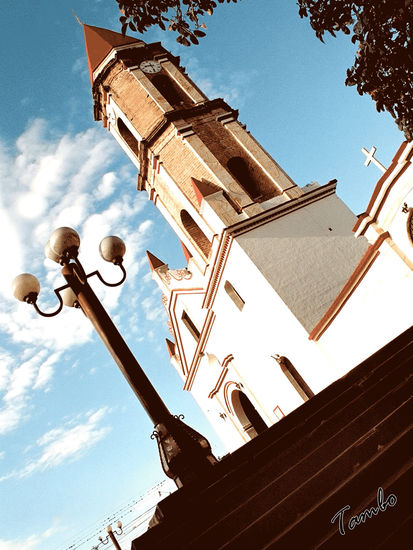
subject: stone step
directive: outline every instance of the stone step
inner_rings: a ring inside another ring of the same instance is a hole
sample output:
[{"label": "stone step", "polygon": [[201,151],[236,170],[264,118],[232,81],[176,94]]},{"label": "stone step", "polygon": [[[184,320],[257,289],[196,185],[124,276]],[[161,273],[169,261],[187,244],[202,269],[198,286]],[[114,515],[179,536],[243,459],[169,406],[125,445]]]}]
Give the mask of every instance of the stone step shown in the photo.
[{"label": "stone step", "polygon": [[[376,548],[378,550],[400,550],[405,548],[406,542],[411,540],[413,529],[413,511],[410,516],[402,522],[398,529],[393,531],[390,535],[387,533],[378,544]],[[412,507],[411,502],[411,488],[413,483],[413,479],[409,479],[409,504],[410,508]]]},{"label": "stone step", "polygon": [[[326,536],[322,532],[320,541],[314,546],[322,550],[345,550],[350,547],[379,548],[394,548],[394,550],[404,548],[404,545],[390,544],[391,538],[395,544],[397,537],[401,542],[400,533],[406,532],[410,522],[400,511],[404,509],[411,510],[410,520],[413,521],[413,508],[411,502],[411,493],[413,486],[413,461],[410,465],[398,472],[393,472],[389,479],[384,479],[385,472],[379,471],[375,472],[377,482],[374,491],[365,496],[358,488],[358,494],[348,495],[350,508],[343,517],[343,524],[344,536],[340,533],[338,521],[333,522],[335,529]],[[392,494],[396,496],[397,501],[395,506],[386,506],[375,515],[374,512],[364,516],[364,520],[357,525],[352,524],[353,529],[348,528],[348,523],[353,516],[361,516],[364,511],[373,507],[377,510],[378,506],[378,494],[379,487],[383,488],[385,502]],[[409,540],[405,536],[404,541]]]},{"label": "stone step", "polygon": [[[299,448],[295,447],[292,454],[277,457],[264,468],[253,474],[254,484],[249,477],[244,486],[240,485],[222,500],[218,498],[215,507],[215,523],[201,535],[208,538],[208,531],[212,533],[220,526],[227,532],[237,532],[240,525],[246,524],[254,518],[265,512],[269,505],[273,505],[284,498],[321,469],[338,455],[344,452],[371,430],[386,416],[390,416],[400,403],[408,399],[412,393],[412,386],[405,383],[400,383],[397,388],[393,389],[376,402],[362,410],[361,414],[349,422],[345,421],[339,426],[333,424],[328,436],[324,439],[316,433],[305,440],[300,441]],[[287,461],[294,458],[298,461],[295,464]],[[275,472],[281,472],[278,476]]]},{"label": "stone step", "polygon": [[[406,360],[404,363],[400,362],[394,372],[390,371],[380,380],[368,387],[364,393],[358,395],[341,409],[332,414],[327,419],[314,417],[313,422],[306,426],[307,430],[299,434],[293,429],[281,439],[277,439],[262,452],[259,458],[254,457],[248,471],[248,480],[245,479],[246,471],[239,475],[240,483],[236,484],[235,471],[226,492],[222,482],[216,500],[217,504],[223,502],[224,507],[229,498],[237,502],[240,495],[248,492],[248,488],[253,491],[265,486],[268,471],[272,477],[275,471],[283,471],[305,456],[310,454],[326,441],[333,437],[341,429],[347,426],[371,407],[371,412],[376,411],[374,418],[379,418],[382,412],[377,409],[377,403],[391,394],[392,390],[396,392],[391,401],[388,397],[386,401],[387,413],[396,402],[399,396],[408,395],[409,389],[412,379],[410,361]],[[254,469],[250,470],[253,464]]]},{"label": "stone step", "polygon": [[397,367],[398,362],[397,357],[409,356],[413,358],[413,342],[412,335],[413,329],[409,329],[386,346],[364,361],[344,376],[333,383],[311,399],[290,413],[275,425],[270,428],[226,458],[229,464],[231,460],[238,465],[244,460],[250,461],[252,454],[255,460],[259,457],[261,451],[266,449],[275,443],[274,439],[275,431],[278,439],[291,432],[291,428],[298,431],[300,425],[305,431],[315,415],[327,418],[334,412],[336,407],[340,408],[348,400],[352,400],[352,395],[356,396],[369,384],[369,380],[375,378],[379,379],[388,372],[388,363],[392,362],[392,369]]},{"label": "stone step", "polygon": [[[227,550],[239,548],[241,544],[250,549],[266,548],[271,541],[271,548],[296,548],[299,541],[305,540],[311,549],[312,539],[317,536],[315,525],[323,532],[327,531],[325,523],[330,521],[333,516],[349,499],[349,495],[356,494],[360,487],[377,484],[377,473],[382,471],[384,476],[406,460],[408,454],[413,447],[413,431],[411,427],[411,419],[413,411],[413,397],[406,402],[367,434],[285,498],[274,506],[267,507],[267,511],[253,522],[245,525],[228,543],[224,543],[222,531],[220,534],[220,548]],[[197,548],[207,548],[203,542]],[[280,532],[279,536],[273,535]]]},{"label": "stone step", "polygon": [[[353,475],[355,468],[360,468],[360,464],[369,463],[375,455],[381,455],[377,450],[378,445],[386,449],[392,439],[396,425],[400,429],[404,423],[408,423],[413,410],[413,397],[403,405],[371,430],[370,437],[364,436],[334,460],[287,496],[275,506],[271,504],[271,500],[262,499],[260,509],[256,509],[257,503],[245,502],[247,514],[242,513],[238,510],[234,510],[235,524],[229,525],[228,521],[214,523],[212,518],[206,518],[206,513],[195,514],[190,523],[181,528],[170,530],[165,534],[165,538],[158,536],[157,541],[162,540],[159,545],[150,545],[145,547],[153,549],[167,545],[172,545],[184,549],[199,549],[214,548],[218,537],[222,544],[233,538],[228,548],[234,548],[244,543],[252,546],[240,546],[251,548],[262,548],[268,537],[273,537],[275,529],[281,530],[296,521],[297,511],[310,509],[316,501],[321,498],[331,490],[331,486],[338,486],[342,480]],[[197,537],[202,524],[205,520],[208,525],[214,524],[208,533],[203,533],[201,537]],[[334,516],[335,506],[331,503],[330,510]],[[238,540],[240,535],[243,540]]]},{"label": "stone step", "polygon": [[[395,445],[411,415],[411,402],[405,400],[412,395],[412,380],[409,376],[413,359],[413,327],[345,376],[321,392],[275,425],[219,463],[209,478],[181,489],[168,497],[158,505],[158,515],[165,520],[132,543],[132,550],[154,550],[167,547],[186,549],[250,548],[265,548],[281,530],[286,537],[292,526],[315,513],[320,526],[344,505],[349,493],[340,491],[344,487],[351,488],[356,475],[353,493],[369,496],[381,483],[388,482],[392,464],[382,460]],[[378,465],[388,464],[381,481],[377,479],[366,490],[359,492],[366,478],[363,473],[371,462]],[[337,535],[332,524],[317,541],[325,540],[324,544],[337,544]],[[407,516],[405,511],[400,520],[404,522]],[[411,463],[411,453],[406,459],[406,463]],[[322,513],[324,501],[329,505]],[[355,509],[361,509],[353,498]],[[398,462],[395,456],[393,462],[394,469]],[[239,533],[247,534],[244,541]]]},{"label": "stone step", "polygon": [[[302,438],[308,440],[309,448],[317,446],[316,430],[321,428],[326,432],[334,433],[339,425],[343,425],[355,414],[365,409],[370,402],[374,402],[377,398],[377,393],[396,384],[398,378],[405,376],[410,369],[407,363],[396,358],[396,366],[391,372],[387,367],[382,370],[380,377],[374,369],[371,374],[374,379],[374,384],[369,383],[369,377],[363,376],[356,387],[349,388],[334,399],[333,403],[324,404],[325,398],[321,393],[302,406],[302,410],[308,405],[306,418],[298,426],[295,422],[289,427],[290,415],[256,438],[235,453],[233,459],[237,458],[239,452],[249,446],[248,460],[232,463],[231,467],[218,476],[217,480],[200,492],[206,498],[205,492],[212,493],[217,486],[216,494],[213,498],[215,502],[222,501],[226,494],[227,490],[234,493],[241,484],[241,492],[245,493],[246,477],[252,485],[262,474],[261,468],[271,467],[268,462],[284,453],[290,453],[286,458],[286,462],[296,459],[288,457],[294,454],[296,448],[301,445]],[[269,443],[264,446],[262,442],[263,437],[271,431]],[[365,401],[360,400],[366,387],[368,392]],[[319,408],[318,403],[323,397],[323,407]],[[225,465],[219,464],[220,468]]]}]

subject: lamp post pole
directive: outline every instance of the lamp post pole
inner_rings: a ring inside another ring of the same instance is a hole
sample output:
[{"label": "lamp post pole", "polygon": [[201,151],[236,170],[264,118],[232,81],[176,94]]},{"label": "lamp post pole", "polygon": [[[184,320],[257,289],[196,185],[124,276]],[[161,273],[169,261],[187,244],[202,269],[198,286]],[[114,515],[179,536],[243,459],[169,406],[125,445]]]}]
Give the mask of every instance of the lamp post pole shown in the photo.
[{"label": "lamp post pole", "polygon": [[147,413],[155,425],[165,420],[171,414],[151,383],[114,324],[98,298],[86,280],[82,282],[78,272],[78,266],[74,263],[63,265],[62,274],[73,291],[82,310],[90,321],[136,395]]},{"label": "lamp post pole", "polygon": [[113,545],[116,549],[117,550],[122,550],[112,530],[108,530],[108,534],[113,544]]},{"label": "lamp post pole", "polygon": [[92,324],[154,424],[154,431],[151,437],[156,438],[163,470],[180,488],[183,484],[206,477],[217,461],[206,438],[181,421],[181,416],[172,415],[151,383],[89,284],[87,279],[95,275],[107,286],[117,286],[125,280],[126,274],[122,264],[125,246],[118,237],[107,237],[99,244],[102,258],[119,266],[124,274],[119,283],[107,283],[98,271],[86,275],[78,257],[80,238],[74,230],[69,228],[59,228],[53,234],[46,248],[46,256],[63,265],[62,274],[68,284],[55,290],[61,306],[53,313],[45,313],[39,309],[36,302],[40,289],[39,283],[33,275],[23,274],[16,277],[13,284],[15,298],[32,304],[38,313],[44,316],[53,316],[60,312],[64,304],[71,306],[80,307]]}]

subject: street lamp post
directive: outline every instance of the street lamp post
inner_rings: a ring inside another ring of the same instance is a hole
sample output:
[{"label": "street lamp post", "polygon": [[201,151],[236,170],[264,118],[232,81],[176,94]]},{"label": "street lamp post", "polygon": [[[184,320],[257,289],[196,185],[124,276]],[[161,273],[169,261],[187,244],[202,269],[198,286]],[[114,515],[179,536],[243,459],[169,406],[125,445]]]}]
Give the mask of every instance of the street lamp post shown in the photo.
[{"label": "street lamp post", "polygon": [[102,283],[108,286],[117,286],[123,283],[126,277],[126,272],[122,262],[126,249],[124,243],[120,238],[112,236],[104,238],[99,247],[102,258],[118,266],[122,272],[122,279],[116,283],[108,283],[97,270],[87,275],[78,257],[80,242],[79,235],[71,228],[63,227],[54,231],[45,249],[47,257],[62,265],[62,274],[68,284],[54,290],[60,303],[56,311],[49,313],[41,311],[36,302],[40,291],[40,284],[35,276],[25,273],[17,276],[13,282],[13,294],[19,300],[32,304],[40,315],[50,317],[58,314],[64,305],[81,308],[94,327],[154,424],[154,431],[151,437],[156,437],[163,471],[180,487],[184,484],[196,479],[200,479],[208,473],[217,461],[206,438],[181,421],[181,416],[172,415],[144,372],[89,284],[87,279],[96,275]]},{"label": "street lamp post", "polygon": [[119,536],[123,533],[122,525],[122,521],[118,521],[117,524],[117,530],[114,532],[111,524],[106,527],[106,531],[108,534],[104,540],[102,536],[99,537],[99,539],[100,543],[96,546],[93,547],[92,550],[98,550],[99,546],[108,544],[110,538],[116,550],[122,550],[115,536],[115,534]]}]

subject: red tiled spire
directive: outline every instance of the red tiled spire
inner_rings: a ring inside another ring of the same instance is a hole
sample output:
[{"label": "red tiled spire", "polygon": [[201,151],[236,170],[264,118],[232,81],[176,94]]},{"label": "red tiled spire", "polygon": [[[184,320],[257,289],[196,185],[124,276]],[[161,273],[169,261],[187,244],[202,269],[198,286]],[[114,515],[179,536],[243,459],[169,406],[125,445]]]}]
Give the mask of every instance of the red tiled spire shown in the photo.
[{"label": "red tiled spire", "polygon": [[87,57],[91,82],[93,85],[93,72],[103,60],[106,56],[114,47],[119,46],[142,42],[142,41],[132,37],[122,35],[122,34],[102,28],[92,26],[84,24],[83,25]]},{"label": "red tiled spire", "polygon": [[152,271],[166,264],[151,253],[148,251],[146,251],[147,256],[148,260],[151,270]]}]

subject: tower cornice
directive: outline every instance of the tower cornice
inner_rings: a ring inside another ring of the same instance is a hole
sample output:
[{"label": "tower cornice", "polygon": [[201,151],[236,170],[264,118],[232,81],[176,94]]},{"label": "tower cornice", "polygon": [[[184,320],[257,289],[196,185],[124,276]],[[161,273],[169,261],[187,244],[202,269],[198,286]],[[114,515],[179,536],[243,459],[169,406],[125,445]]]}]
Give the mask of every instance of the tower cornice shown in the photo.
[{"label": "tower cornice", "polygon": [[180,109],[175,109],[171,111],[164,113],[163,119],[159,122],[157,126],[152,129],[150,133],[142,139],[142,145],[149,147],[159,136],[166,128],[171,123],[184,119],[188,119],[202,115],[203,115],[217,109],[223,109],[235,119],[238,117],[238,110],[232,109],[221,97],[213,100],[208,100],[201,104],[190,107],[184,107]]},{"label": "tower cornice", "polygon": [[217,98],[212,100],[207,100],[200,104],[190,107],[184,107],[180,109],[175,109],[172,111],[166,112],[164,116],[167,120],[171,122],[184,118],[190,118],[200,116],[212,111],[216,109],[224,109],[226,114],[230,115],[236,119],[237,119],[239,114],[238,110],[232,108],[221,98]]},{"label": "tower cornice", "polygon": [[337,180],[333,180],[325,185],[312,190],[294,199],[288,200],[252,217],[246,219],[229,226],[226,230],[232,237],[236,237],[254,228],[267,223],[277,218],[282,217],[311,203],[322,199],[335,193],[337,184]]}]

